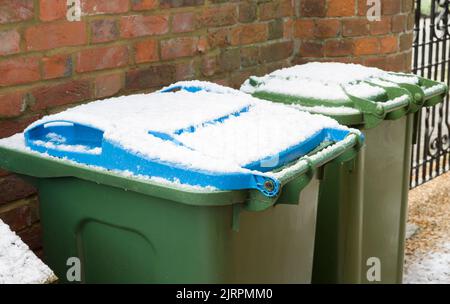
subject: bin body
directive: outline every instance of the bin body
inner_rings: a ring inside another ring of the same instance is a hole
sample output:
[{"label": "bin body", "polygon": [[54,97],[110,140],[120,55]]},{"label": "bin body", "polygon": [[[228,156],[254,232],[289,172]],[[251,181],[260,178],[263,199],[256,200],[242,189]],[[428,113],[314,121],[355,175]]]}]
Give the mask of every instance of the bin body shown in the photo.
[{"label": "bin body", "polygon": [[378,282],[372,271],[377,266],[370,262],[370,258],[380,259],[380,283],[401,283],[403,271],[405,236],[407,213],[409,181],[413,126],[413,114],[391,121],[383,121],[377,128],[365,130],[367,144],[367,148],[365,156],[364,191],[363,241],[362,246],[363,250],[362,259],[362,282],[367,283]]},{"label": "bin body", "polygon": [[[432,106],[442,101],[447,92],[447,85],[411,75],[391,73],[355,65],[348,65],[337,63],[313,63],[277,71],[263,77],[252,77],[243,84],[241,90],[256,96],[270,101],[296,105],[307,111],[332,117],[342,124],[360,129],[366,137],[366,149],[349,170],[349,164],[339,159],[325,165],[320,189],[313,273],[312,283],[401,283],[402,279],[410,163],[415,114],[422,106]],[[336,99],[321,97],[321,90],[326,93],[332,89],[341,97]],[[364,85],[357,90],[351,91],[352,86],[360,84]],[[341,78],[350,79],[350,82],[340,82]],[[372,88],[380,94],[371,95]]]},{"label": "bin body", "polygon": [[363,216],[362,195],[365,147],[355,158],[338,159],[324,166],[319,193],[319,200],[313,273],[312,282],[317,283],[361,283],[362,233]]},{"label": "bin body", "polygon": [[38,179],[37,184],[40,195],[40,207],[43,229],[43,236],[46,260],[63,282],[67,282],[66,274],[70,267],[66,265],[68,257],[79,257],[82,268],[82,282],[87,283],[309,283],[311,279],[318,186],[317,180],[311,182],[302,192],[299,205],[278,205],[262,212],[241,211],[239,231],[232,231],[233,205],[221,206],[193,206],[161,198],[141,194],[72,177]]}]

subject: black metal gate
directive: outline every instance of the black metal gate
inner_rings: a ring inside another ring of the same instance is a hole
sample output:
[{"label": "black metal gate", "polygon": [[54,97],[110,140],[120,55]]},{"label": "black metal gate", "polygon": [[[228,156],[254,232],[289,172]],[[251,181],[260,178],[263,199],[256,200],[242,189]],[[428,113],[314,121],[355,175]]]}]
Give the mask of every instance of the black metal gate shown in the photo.
[{"label": "black metal gate", "polygon": [[[416,8],[413,51],[413,72],[421,76],[440,81],[450,84],[449,78],[450,62],[450,35],[449,12],[450,0],[416,0]],[[420,122],[416,142],[413,147],[411,170],[411,188],[420,185],[449,170],[450,147],[449,142],[450,127],[449,118],[449,100],[448,95],[444,103],[431,108],[423,109],[420,114]]]}]

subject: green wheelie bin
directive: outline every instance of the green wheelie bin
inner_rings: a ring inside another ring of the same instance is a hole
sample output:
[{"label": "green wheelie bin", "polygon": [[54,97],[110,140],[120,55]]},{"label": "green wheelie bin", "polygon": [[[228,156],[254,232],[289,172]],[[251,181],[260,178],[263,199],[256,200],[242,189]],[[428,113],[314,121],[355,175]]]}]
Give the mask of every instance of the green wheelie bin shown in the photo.
[{"label": "green wheelie bin", "polygon": [[[360,131],[341,126],[334,120],[254,98],[238,91],[203,82],[181,82],[155,93],[94,102],[46,117],[32,124],[22,133],[0,140],[0,167],[18,174],[36,185],[39,191],[45,258],[62,282],[77,282],[76,267],[78,259],[79,280],[85,283],[307,283],[311,281],[319,184],[318,171],[324,164],[339,158],[355,158],[364,142]],[[297,132],[286,134],[286,127]]]},{"label": "green wheelie bin", "polygon": [[[263,77],[251,77],[243,85],[241,90],[259,98],[293,105],[303,110],[332,117],[342,124],[360,129],[365,134],[366,144],[364,151],[356,161],[346,162],[340,159],[325,166],[320,189],[312,283],[402,283],[405,231],[407,212],[407,200],[409,187],[410,157],[418,113],[421,108],[435,105],[442,101],[447,92],[447,85],[409,74],[387,72],[354,64],[332,63],[310,63],[276,71]],[[363,182],[355,179],[354,171],[363,170]]]}]

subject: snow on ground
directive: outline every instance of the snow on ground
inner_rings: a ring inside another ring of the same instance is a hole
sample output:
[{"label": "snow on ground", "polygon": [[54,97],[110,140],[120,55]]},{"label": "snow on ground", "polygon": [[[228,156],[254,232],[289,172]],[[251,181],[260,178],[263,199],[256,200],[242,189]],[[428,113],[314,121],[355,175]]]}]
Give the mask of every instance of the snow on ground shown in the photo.
[{"label": "snow on ground", "polygon": [[424,184],[412,189],[409,194],[409,202],[408,219],[410,231],[409,236],[406,241],[404,278],[404,283],[450,283],[450,177],[450,173],[445,173]]},{"label": "snow on ground", "polygon": [[437,248],[433,251],[425,254],[416,258],[414,262],[406,267],[404,274],[404,283],[409,284],[450,284],[450,241]]},{"label": "snow on ground", "polygon": [[0,220],[0,284],[37,284],[54,282],[56,278],[52,270],[41,261],[16,234],[9,229],[9,227]]}]

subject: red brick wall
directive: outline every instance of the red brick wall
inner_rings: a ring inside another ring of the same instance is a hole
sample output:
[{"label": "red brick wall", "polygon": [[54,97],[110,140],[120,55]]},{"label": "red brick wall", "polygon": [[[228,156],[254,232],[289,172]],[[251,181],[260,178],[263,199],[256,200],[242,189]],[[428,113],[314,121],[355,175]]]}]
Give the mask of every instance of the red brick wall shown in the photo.
[{"label": "red brick wall", "polygon": [[[83,16],[80,22],[66,21],[66,0],[0,0],[0,138],[12,135],[43,115],[55,112],[76,104],[100,98],[143,91],[151,91],[175,81],[185,79],[206,79],[237,88],[251,74],[261,75],[285,66],[312,60],[330,60],[361,63],[393,70],[409,70],[412,38],[412,0],[382,0],[383,16],[381,22],[368,22],[365,16],[366,0],[255,0],[251,1],[193,0],[82,0]],[[0,218],[13,227],[34,250],[40,249],[38,205],[34,189],[13,175],[0,170]]]}]

